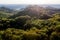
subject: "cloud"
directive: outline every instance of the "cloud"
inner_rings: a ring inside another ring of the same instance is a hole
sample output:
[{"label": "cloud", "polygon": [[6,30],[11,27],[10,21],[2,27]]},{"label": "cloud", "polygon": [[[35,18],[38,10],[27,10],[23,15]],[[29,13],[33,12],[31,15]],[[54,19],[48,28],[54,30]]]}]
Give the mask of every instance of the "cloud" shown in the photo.
[{"label": "cloud", "polygon": [[60,0],[0,0],[0,4],[60,4]]}]

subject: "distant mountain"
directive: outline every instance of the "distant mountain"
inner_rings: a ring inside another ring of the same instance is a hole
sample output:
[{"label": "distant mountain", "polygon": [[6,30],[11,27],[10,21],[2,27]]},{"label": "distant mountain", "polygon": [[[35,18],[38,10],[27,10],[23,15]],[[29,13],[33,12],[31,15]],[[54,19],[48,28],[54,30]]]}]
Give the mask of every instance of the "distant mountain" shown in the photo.
[{"label": "distant mountain", "polygon": [[19,9],[24,8],[28,5],[24,5],[14,4],[1,4],[0,7],[2,6],[12,9]]},{"label": "distant mountain", "polygon": [[5,12],[12,13],[14,10],[3,6],[1,8],[0,6],[0,11]]},{"label": "distant mountain", "polygon": [[[18,9],[25,8],[30,5],[18,4],[0,4],[0,8],[2,6],[13,9]],[[59,8],[60,10],[60,4],[44,4],[46,5],[42,4],[44,5],[40,5],[38,6],[48,7],[49,6],[55,8]]]},{"label": "distant mountain", "polygon": [[[17,5],[18,4],[0,5],[0,11],[3,11],[3,12],[8,12],[8,13],[11,12],[11,13],[14,13],[14,15],[10,16],[10,18],[15,18],[20,16],[25,16],[27,15],[32,17],[36,17],[36,18],[44,18],[47,19],[47,18],[50,18],[52,14],[55,14],[55,13],[60,13],[60,5]],[[46,18],[45,18],[46,17]]]},{"label": "distant mountain", "polygon": [[52,14],[57,13],[59,13],[60,11],[60,9],[58,9],[53,7],[47,6],[49,7],[44,7],[37,5],[30,5],[25,8],[23,9],[25,10],[20,11],[16,14],[10,17],[15,18],[21,16],[30,15],[28,16],[39,18],[46,18],[44,19],[50,18]]},{"label": "distant mountain", "polygon": [[5,7],[1,6],[3,7],[0,7],[0,18],[3,17],[3,18],[7,18],[12,15],[15,14],[13,9],[12,9]]},{"label": "distant mountain", "polygon": [[59,8],[60,10],[60,4],[46,4],[44,5],[40,5],[44,7],[48,7]]}]

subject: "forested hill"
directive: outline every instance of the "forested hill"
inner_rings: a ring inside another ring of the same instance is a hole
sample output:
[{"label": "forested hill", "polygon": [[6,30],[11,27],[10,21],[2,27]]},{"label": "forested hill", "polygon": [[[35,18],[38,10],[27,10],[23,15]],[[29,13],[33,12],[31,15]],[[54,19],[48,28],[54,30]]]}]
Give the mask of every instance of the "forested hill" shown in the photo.
[{"label": "forested hill", "polygon": [[[12,17],[11,15],[11,18],[16,18],[16,17],[28,15],[32,17],[40,18],[44,19],[48,19],[48,18],[52,17],[52,14],[59,13],[60,13],[60,9],[55,8],[51,7],[44,7],[36,5],[32,5],[34,6],[31,5],[29,6],[28,6],[21,11],[19,11],[16,15],[15,13]],[[45,18],[45,17],[46,17],[47,18]]]},{"label": "forested hill", "polygon": [[0,11],[6,12],[10,13],[14,11],[14,10],[3,6],[1,8],[0,6]]},{"label": "forested hill", "polygon": [[0,8],[0,19],[2,17],[7,18],[15,14],[17,12],[15,10],[2,6]]},{"label": "forested hill", "polygon": [[[37,5],[30,5],[22,9],[16,10],[15,11],[7,7],[1,7],[0,10],[0,40],[60,40],[60,9],[58,8],[53,7],[49,6],[48,7],[44,7]],[[60,7],[60,6],[59,5],[59,7]]]}]

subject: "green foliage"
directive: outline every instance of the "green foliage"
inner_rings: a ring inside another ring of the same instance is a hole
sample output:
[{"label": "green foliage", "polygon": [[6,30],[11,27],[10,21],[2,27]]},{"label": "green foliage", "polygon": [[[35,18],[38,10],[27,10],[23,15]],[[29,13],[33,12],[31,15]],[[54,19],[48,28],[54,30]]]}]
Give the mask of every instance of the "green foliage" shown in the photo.
[{"label": "green foliage", "polygon": [[[20,11],[17,13],[17,12],[12,10],[13,9],[5,8],[5,7],[2,7],[0,8],[0,40],[60,40],[60,12],[59,11],[60,11],[60,9],[59,10],[58,9],[56,10],[56,9],[46,9],[41,7],[41,8],[37,6],[35,6],[35,7],[33,6],[32,7],[29,7],[21,11]],[[11,17],[13,17],[11,18]],[[12,19],[12,18],[14,18]],[[16,13],[16,14],[15,14]],[[14,14],[14,15],[13,14]]]},{"label": "green foliage", "polygon": [[[20,16],[15,18],[15,19],[9,19],[9,18],[0,18],[0,40],[60,40],[60,16],[58,16],[58,14],[53,15],[53,17],[49,19],[43,20],[43,19],[35,19],[35,18],[31,18],[30,16]],[[57,15],[57,16],[56,16]]]},{"label": "green foliage", "polygon": [[50,40],[60,40],[60,32],[53,32],[51,35]]}]

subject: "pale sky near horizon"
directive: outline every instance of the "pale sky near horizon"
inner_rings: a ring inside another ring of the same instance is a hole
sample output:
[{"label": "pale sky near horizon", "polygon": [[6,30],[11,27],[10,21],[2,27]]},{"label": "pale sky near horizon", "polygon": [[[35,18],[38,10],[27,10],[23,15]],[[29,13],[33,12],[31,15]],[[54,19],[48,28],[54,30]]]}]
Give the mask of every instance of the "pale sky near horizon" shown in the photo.
[{"label": "pale sky near horizon", "polygon": [[0,4],[60,4],[60,0],[0,0]]}]

